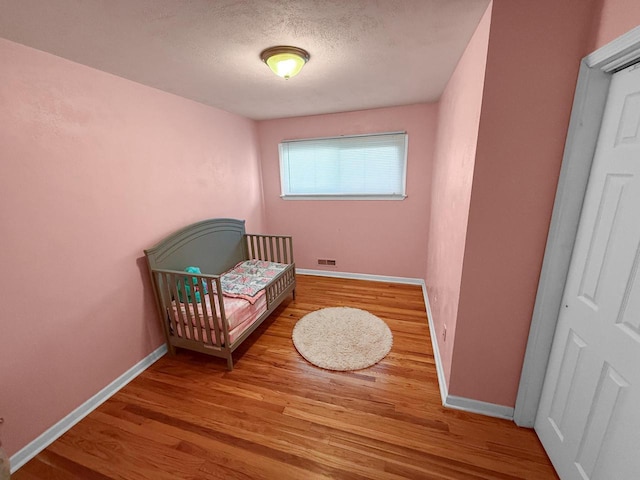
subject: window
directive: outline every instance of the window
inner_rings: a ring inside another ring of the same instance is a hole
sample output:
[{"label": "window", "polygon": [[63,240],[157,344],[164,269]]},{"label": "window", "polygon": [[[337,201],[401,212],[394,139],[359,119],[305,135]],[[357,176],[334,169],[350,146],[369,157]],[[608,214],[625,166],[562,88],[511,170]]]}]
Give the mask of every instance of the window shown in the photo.
[{"label": "window", "polygon": [[405,199],[407,134],[403,132],[284,141],[279,145],[282,199],[349,199],[400,200]]}]

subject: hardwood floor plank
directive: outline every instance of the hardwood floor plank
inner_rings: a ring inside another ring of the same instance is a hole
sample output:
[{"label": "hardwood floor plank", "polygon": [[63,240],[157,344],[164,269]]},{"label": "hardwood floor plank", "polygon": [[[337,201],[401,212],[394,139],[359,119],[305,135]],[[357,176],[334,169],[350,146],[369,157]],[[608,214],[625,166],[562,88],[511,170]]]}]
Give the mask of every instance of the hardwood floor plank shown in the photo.
[{"label": "hardwood floor plank", "polygon": [[[299,275],[296,299],[280,306],[234,354],[235,369],[229,373],[223,360],[179,350],[177,355],[163,357],[12,476],[13,480],[68,479],[154,479],[280,479],[473,480],[558,479],[533,430],[519,429],[513,422],[447,409],[442,406],[421,288],[416,286]],[[375,366],[356,372],[332,372],[310,365],[297,352],[290,338],[294,325],[306,314],[327,306],[345,306],[365,309],[387,322],[395,338],[390,354]]]},{"label": "hardwood floor plank", "polygon": [[113,480],[113,478],[72,461],[51,451],[46,450],[20,470],[21,478],[28,479],[33,479],[46,478],[52,480]]}]

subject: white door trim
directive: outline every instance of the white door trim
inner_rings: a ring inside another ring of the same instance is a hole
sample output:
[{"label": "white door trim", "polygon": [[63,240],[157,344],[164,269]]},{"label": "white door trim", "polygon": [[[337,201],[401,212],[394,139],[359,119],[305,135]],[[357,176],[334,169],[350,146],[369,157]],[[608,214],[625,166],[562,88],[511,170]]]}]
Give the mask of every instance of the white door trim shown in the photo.
[{"label": "white door trim", "polygon": [[612,74],[616,71],[640,59],[640,25],[586,57],[581,62],[562,164],[535,304],[514,413],[514,422],[520,426],[533,427],[538,407],[549,356],[565,285],[582,206]]}]

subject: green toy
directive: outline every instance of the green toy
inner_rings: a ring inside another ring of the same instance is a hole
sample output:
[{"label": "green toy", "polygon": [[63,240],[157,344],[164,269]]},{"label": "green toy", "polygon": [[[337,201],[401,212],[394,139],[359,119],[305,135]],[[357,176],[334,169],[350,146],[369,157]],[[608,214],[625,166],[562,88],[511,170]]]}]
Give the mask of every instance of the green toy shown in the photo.
[{"label": "green toy", "polygon": [[[200,291],[207,295],[208,289],[205,279],[201,280],[200,285],[197,277],[191,277],[191,282],[188,277],[184,277],[184,291],[186,294],[187,302],[192,302],[191,290],[193,285],[195,292],[195,301],[200,302],[201,300]],[[184,304],[183,295],[182,281],[179,280],[177,284],[178,297],[180,302]],[[199,267],[190,266],[185,269],[185,272],[195,274],[202,274],[202,273]]]}]

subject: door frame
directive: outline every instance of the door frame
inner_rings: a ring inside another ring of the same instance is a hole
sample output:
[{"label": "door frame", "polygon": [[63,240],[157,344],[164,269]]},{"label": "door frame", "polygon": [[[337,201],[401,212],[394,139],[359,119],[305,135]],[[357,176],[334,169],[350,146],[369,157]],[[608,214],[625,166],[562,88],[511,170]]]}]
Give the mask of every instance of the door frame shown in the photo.
[{"label": "door frame", "polygon": [[610,82],[613,73],[640,60],[640,25],[582,59],[580,67],[558,184],[540,277],[514,412],[514,422],[521,427],[533,427],[538,408],[552,343],[577,232],[582,206],[599,133]]}]

